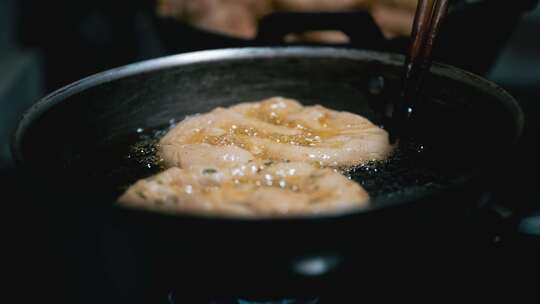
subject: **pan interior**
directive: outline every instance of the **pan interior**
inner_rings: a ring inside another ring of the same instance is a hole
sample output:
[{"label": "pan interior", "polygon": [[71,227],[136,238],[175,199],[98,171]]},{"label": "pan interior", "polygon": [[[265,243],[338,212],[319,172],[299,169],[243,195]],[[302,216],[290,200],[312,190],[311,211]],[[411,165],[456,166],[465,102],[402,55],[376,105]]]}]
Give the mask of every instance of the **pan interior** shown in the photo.
[{"label": "pan interior", "polygon": [[[91,193],[104,197],[103,203],[110,204],[129,183],[157,172],[159,168],[152,164],[153,143],[172,122],[181,120],[187,115],[209,111],[218,106],[226,106],[242,102],[259,100],[273,96],[282,96],[297,99],[304,104],[320,104],[332,109],[350,111],[364,116],[378,124],[382,124],[381,115],[384,103],[396,97],[400,73],[399,60],[368,53],[359,53],[355,56],[328,56],[324,53],[307,56],[293,52],[291,54],[273,57],[257,56],[236,58],[232,56],[188,64],[171,64],[96,83],[74,93],[56,96],[53,104],[28,126],[19,144],[21,162],[35,173],[49,181],[62,192]],[[514,140],[516,132],[516,115],[510,111],[502,95],[464,74],[455,75],[440,67],[428,78],[425,104],[412,125],[414,139],[401,147],[394,157],[387,161],[358,168],[351,176],[370,192],[373,207],[382,206],[387,202],[405,199],[407,195],[446,187],[469,176],[475,170],[486,166],[503,155]]]}]

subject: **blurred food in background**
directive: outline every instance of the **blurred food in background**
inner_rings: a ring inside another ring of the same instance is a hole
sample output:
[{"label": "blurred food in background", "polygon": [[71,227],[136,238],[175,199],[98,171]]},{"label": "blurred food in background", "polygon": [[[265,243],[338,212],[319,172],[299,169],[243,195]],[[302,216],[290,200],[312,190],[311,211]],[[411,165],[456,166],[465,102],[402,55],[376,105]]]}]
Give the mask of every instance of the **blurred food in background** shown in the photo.
[{"label": "blurred food in background", "polygon": [[[259,21],[263,17],[275,12],[328,12],[351,11],[366,11],[370,13],[387,38],[391,38],[409,35],[416,6],[418,0],[159,0],[157,7],[157,14],[162,17],[177,19],[204,30],[225,34],[240,38],[249,39],[255,38]],[[296,42],[303,41],[310,42],[347,43],[348,39],[343,33],[335,31],[321,31],[291,34],[285,40],[289,42]]]},{"label": "blurred food in background", "polygon": [[[408,38],[411,28],[417,0],[129,0],[120,1],[100,0],[84,1],[62,0],[8,0],[19,13],[5,16],[17,16],[13,27],[16,31],[13,36],[21,47],[37,50],[42,59],[45,90],[49,92],[76,80],[101,71],[146,59],[199,50],[291,44],[339,45],[347,47],[395,53],[404,53],[408,46]],[[534,8],[538,0],[516,0],[510,5],[505,1],[481,0],[456,0],[451,3],[450,12],[434,52],[434,60],[456,66],[481,75],[486,75],[514,29],[525,12]]]}]

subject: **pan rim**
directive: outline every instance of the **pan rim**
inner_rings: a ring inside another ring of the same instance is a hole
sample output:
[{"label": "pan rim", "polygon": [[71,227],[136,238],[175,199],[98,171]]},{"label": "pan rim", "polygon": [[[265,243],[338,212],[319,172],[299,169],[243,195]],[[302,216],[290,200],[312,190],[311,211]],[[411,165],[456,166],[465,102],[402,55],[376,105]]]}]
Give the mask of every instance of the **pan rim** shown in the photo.
[{"label": "pan rim", "polygon": [[[404,55],[392,53],[335,47],[291,46],[287,47],[254,47],[232,48],[198,51],[162,57],[138,62],[104,71],[81,79],[56,90],[42,98],[26,111],[19,121],[11,142],[11,150],[17,168],[25,168],[25,160],[21,149],[23,139],[28,129],[51,108],[69,99],[69,97],[85,90],[99,85],[142,73],[146,73],[166,68],[218,61],[229,60],[282,58],[287,57],[334,58],[357,60],[377,61],[388,65],[401,66],[404,61]],[[513,140],[509,145],[509,149],[514,149],[522,133],[524,125],[524,114],[516,100],[500,86],[484,78],[472,73],[447,64],[435,62],[432,67],[431,73],[463,83],[467,82],[479,89],[498,98],[516,121]],[[342,211],[319,214],[311,214],[283,217],[259,217],[249,218],[215,216],[187,215],[191,217],[227,220],[278,220],[334,218],[357,214],[412,202],[415,198],[409,197],[409,199],[403,199],[397,204],[383,204],[379,206],[367,208],[355,208]],[[441,189],[425,192],[425,196],[441,193]],[[146,212],[161,215],[164,215],[156,212]]]}]

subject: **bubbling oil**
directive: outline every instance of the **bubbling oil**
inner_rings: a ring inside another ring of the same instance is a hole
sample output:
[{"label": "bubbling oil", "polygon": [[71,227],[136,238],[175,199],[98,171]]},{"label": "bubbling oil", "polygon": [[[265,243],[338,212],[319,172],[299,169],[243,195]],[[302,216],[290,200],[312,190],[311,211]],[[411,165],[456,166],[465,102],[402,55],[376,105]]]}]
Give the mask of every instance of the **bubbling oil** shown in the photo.
[{"label": "bubbling oil", "polygon": [[[95,152],[87,159],[83,158],[81,163],[85,164],[86,169],[81,171],[79,166],[79,171],[94,177],[100,187],[109,187],[116,198],[123,193],[127,188],[138,180],[158,173],[164,169],[162,162],[157,152],[159,140],[175,125],[172,121],[169,125],[147,129],[138,129],[117,141],[112,140],[110,145],[106,145]],[[395,196],[412,189],[433,189],[444,186],[451,180],[452,176],[427,166],[422,161],[423,146],[411,141],[398,146],[390,157],[382,161],[375,161],[359,166],[339,171],[349,178],[358,183],[369,193],[371,204],[376,205],[387,197]],[[96,161],[91,162],[90,157]]]}]

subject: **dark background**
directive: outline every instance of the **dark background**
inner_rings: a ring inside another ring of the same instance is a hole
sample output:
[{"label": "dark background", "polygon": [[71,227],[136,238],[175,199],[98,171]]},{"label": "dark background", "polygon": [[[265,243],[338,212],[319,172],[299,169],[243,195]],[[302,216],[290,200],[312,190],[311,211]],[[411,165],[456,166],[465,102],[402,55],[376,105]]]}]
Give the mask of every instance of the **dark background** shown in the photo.
[{"label": "dark background", "polygon": [[[58,267],[61,261],[35,255],[49,240],[42,238],[50,223],[40,216],[39,209],[16,204],[27,190],[18,182],[9,151],[10,136],[23,111],[45,94],[73,81],[100,71],[129,63],[182,51],[230,45],[231,41],[205,42],[200,35],[184,31],[185,36],[175,36],[178,32],[156,24],[152,11],[153,1],[122,1],[0,0],[0,182],[2,209],[2,224],[8,226],[3,231],[5,235],[2,249],[9,256],[2,265],[2,274],[10,283],[2,297],[8,299],[13,295],[20,302],[41,302],[45,299],[57,299],[60,303],[66,293],[77,294],[72,285],[59,286],[57,277],[79,275]],[[494,64],[484,75],[515,95],[526,115],[526,128],[516,159],[515,169],[505,185],[501,203],[486,220],[489,224],[492,216],[500,220],[507,218],[516,219],[507,226],[503,238],[499,231],[492,231],[489,225],[475,231],[485,248],[519,249],[537,247],[540,241],[540,220],[537,178],[539,153],[536,142],[540,112],[540,8],[523,15],[516,26],[507,28],[511,35]],[[489,41],[492,36],[506,36],[498,27],[486,27],[485,35],[478,35],[476,41],[468,40],[462,42],[470,49]],[[477,26],[481,29],[483,20],[489,20],[489,11],[477,16]],[[91,296],[81,295],[81,302],[90,303]],[[172,48],[166,41],[179,40]],[[476,59],[464,58],[463,65],[467,68],[467,62]],[[178,29],[185,30],[184,25],[178,24]],[[463,50],[464,45],[453,47]],[[85,280],[92,283],[91,277]],[[81,289],[87,292],[92,288]]]}]

